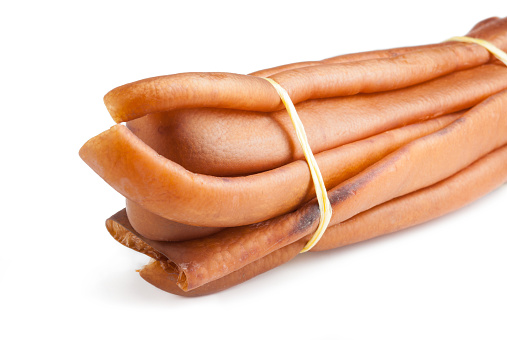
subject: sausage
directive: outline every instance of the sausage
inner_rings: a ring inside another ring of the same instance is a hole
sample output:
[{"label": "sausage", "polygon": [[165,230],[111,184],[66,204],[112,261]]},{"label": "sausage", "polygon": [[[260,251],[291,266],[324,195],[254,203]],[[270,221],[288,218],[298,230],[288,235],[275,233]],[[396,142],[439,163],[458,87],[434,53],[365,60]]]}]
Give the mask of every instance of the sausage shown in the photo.
[{"label": "sausage", "polygon": [[329,58],[319,61],[298,62],[266,69],[250,73],[249,75],[260,77],[269,77],[275,74],[290,70],[313,66],[330,64],[334,64],[352,62],[376,59],[391,58],[399,56],[407,53],[437,47],[441,44],[429,44],[431,45],[413,46],[397,48],[364,52],[341,55]]},{"label": "sausage", "polygon": [[[193,172],[216,176],[242,176],[273,169],[304,157],[289,116],[285,110],[269,113],[197,108],[154,114],[130,122],[126,125],[142,140],[160,154]],[[507,69],[502,65],[487,65],[473,69],[454,73],[432,81],[396,91],[307,101],[296,106],[313,152],[317,153],[401,126],[444,113],[449,113],[468,108],[483,100],[488,96],[507,87]]]},{"label": "sausage", "polygon": [[[507,118],[501,110],[507,106],[506,71],[481,46],[452,42],[350,55],[316,62],[291,64],[254,73],[248,76],[220,73],[192,73],[146,79],[114,89],[103,98],[113,118],[118,122],[128,122],[127,126],[117,125],[86,143],[80,151],[81,157],[110,184],[127,197],[127,209],[107,220],[106,227],[119,242],[156,259],[141,271],[141,276],[158,287],[183,295],[202,295],[229,287],[288,261],[300,251],[316,228],[320,216],[313,192],[306,165],[301,159],[279,99],[259,75],[268,75],[287,89],[306,121],[312,145],[325,170],[334,213],[329,230],[314,251],[329,249],[398,230],[452,210],[505,181],[507,145]],[[468,35],[487,40],[504,50],[507,46],[507,19],[490,18],[477,24]],[[273,199],[268,191],[280,182],[286,190]],[[390,216],[389,222],[376,226],[373,221]],[[470,189],[465,184],[471,178],[480,185]],[[273,141],[282,145],[282,152],[272,151]],[[488,170],[493,173],[487,181],[481,178]],[[465,113],[449,113],[473,107]],[[354,132],[336,133],[341,129]]]},{"label": "sausage", "polygon": [[[320,241],[311,251],[320,251],[343,246],[376,237],[422,223],[458,209],[486,194],[507,181],[507,145],[494,151],[447,179],[428,187],[389,201],[357,215],[343,222],[330,226]],[[189,291],[183,291],[177,284],[177,274],[164,264],[167,259],[159,252],[137,237],[131,228],[124,210],[111,217],[107,222],[108,230],[123,244],[150,256],[159,261],[153,261],[139,271],[141,277],[158,288],[174,294],[185,296],[199,296],[217,292],[241,283],[293,259],[304,246],[309,236],[279,249],[223,277]]]},{"label": "sausage", "polygon": [[[218,210],[227,215],[237,216],[234,212],[234,200],[246,202],[244,207],[237,207],[236,212],[242,211],[239,217],[245,218],[247,213],[254,213],[261,218],[267,219],[289,211],[315,197],[315,191],[309,173],[307,164],[303,161],[298,161],[262,175],[266,180],[247,187],[241,184],[247,178],[235,178],[230,180],[235,181],[239,190],[235,190],[226,196],[217,194],[218,199],[208,198],[210,202],[206,209],[211,214]],[[461,116],[463,113],[455,113],[393,130],[330,150],[317,155],[317,160],[327,187],[331,188],[350,178],[402,146],[413,140],[443,128]],[[143,236],[153,240],[166,241],[173,241],[200,237],[217,232],[223,228],[205,228],[182,224],[163,218],[143,208],[138,204],[127,198],[127,214],[134,229]],[[182,214],[189,213],[194,220],[197,213],[204,213],[202,207],[200,211],[175,210]],[[204,198],[202,190],[194,194]],[[276,190],[266,190],[270,186],[276,185]],[[232,210],[223,211],[222,206]],[[279,210],[285,205],[285,210]],[[248,177],[257,177],[261,174]]]},{"label": "sausage", "polygon": [[[503,114],[507,103],[507,90],[492,96],[443,129],[411,142],[360,173],[329,191],[328,195],[333,208],[333,214],[330,224],[337,224],[373,207],[393,199],[434,184],[465,168],[483,156],[507,143],[507,115]],[[293,243],[314,232],[318,224],[319,216],[318,204],[313,200],[294,212],[253,225],[234,228],[228,228],[206,238],[168,244],[158,243],[159,249],[179,271],[179,286],[184,290],[190,290],[217,279],[243,267],[286,245]]]},{"label": "sausage", "polygon": [[126,199],[126,212],[129,222],[140,235],[149,239],[161,241],[180,241],[204,237],[215,233],[223,229],[219,227],[202,227],[189,225],[176,222],[171,220],[165,219],[143,208],[143,207],[131,200]]},{"label": "sausage", "polygon": [[[288,212],[312,197],[313,188],[307,164],[303,161],[298,161],[268,172],[244,177],[227,178],[206,176],[188,172],[179,165],[159,156],[140,141],[122,125],[118,125],[89,141],[82,149],[81,156],[101,177],[124,196],[157,215],[176,222],[198,226],[219,227],[230,227],[257,222]],[[327,185],[331,187],[366,167],[411,139],[439,129],[455,118],[451,116],[442,119],[403,128],[399,132],[389,133],[319,154],[316,158]],[[269,190],[275,184],[277,190]]]},{"label": "sausage", "polygon": [[[81,158],[107,182],[121,194],[155,214],[167,219],[180,223],[206,227],[229,227],[259,222],[291,210],[299,205],[311,184],[307,167],[301,162],[299,166],[306,175],[296,175],[292,170],[294,163],[276,170],[245,177],[212,177],[189,172],[180,165],[161,156],[145,144],[122,125],[117,125],[87,142],[80,151]],[[507,68],[495,65],[485,65],[478,68],[453,74],[413,88],[401,90],[402,94],[392,94],[383,102],[380,98],[389,94],[379,94],[371,99],[357,99],[352,101],[351,107],[356,107],[365,101],[363,108],[369,105],[373,108],[378,108],[376,117],[374,110],[367,111],[362,117],[359,109],[352,118],[342,120],[343,129],[360,130],[363,126],[373,134],[381,132],[385,129],[407,124],[411,122],[468,107],[507,86]],[[260,153],[266,150],[252,150],[251,154]],[[321,169],[324,177],[332,173]],[[278,194],[269,189],[276,185]],[[293,180],[293,176],[297,176],[297,180]],[[304,186],[296,185],[303,182]]]}]

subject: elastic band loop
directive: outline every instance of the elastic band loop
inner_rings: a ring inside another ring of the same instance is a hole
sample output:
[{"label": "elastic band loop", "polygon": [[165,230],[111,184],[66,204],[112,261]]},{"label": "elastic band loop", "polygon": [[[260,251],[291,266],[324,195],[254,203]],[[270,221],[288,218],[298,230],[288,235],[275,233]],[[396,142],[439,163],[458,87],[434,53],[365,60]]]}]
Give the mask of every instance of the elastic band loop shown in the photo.
[{"label": "elastic band loop", "polygon": [[309,144],[307,138],[303,125],[297,113],[294,105],[288,94],[280,85],[270,78],[262,78],[265,79],[273,85],[280,97],[289,115],[292,122],[305,157],[308,164],[314,185],[319,206],[320,212],[320,218],[319,225],[312,237],[305,246],[301,252],[302,253],[309,250],[318,243],[328,226],[332,215],[332,207],[327,195],[327,191],[319,168]]},{"label": "elastic band loop", "polygon": [[474,43],[479,45],[485,48],[493,55],[507,66],[507,53],[497,47],[491,43],[487,41],[482,39],[474,38],[463,36],[459,36],[457,37],[453,37],[447,40],[448,41],[454,41],[470,43]]}]

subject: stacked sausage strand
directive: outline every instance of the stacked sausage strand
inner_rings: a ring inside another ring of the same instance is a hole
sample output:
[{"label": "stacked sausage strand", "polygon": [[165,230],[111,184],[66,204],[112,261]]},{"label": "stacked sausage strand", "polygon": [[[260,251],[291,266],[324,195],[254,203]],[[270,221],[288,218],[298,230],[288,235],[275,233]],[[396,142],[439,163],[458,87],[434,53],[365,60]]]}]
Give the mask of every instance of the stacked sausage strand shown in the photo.
[{"label": "stacked sausage strand", "polygon": [[[103,99],[111,115],[118,124],[88,141],[79,152],[82,159],[109,184],[126,198],[126,207],[106,221],[108,232],[121,243],[154,259],[139,272],[144,279],[165,291],[185,296],[210,294],[238,284],[289,261],[301,251],[319,224],[319,210],[309,170],[290,120],[274,87],[262,77],[269,77],[286,89],[295,104],[324,179],[333,211],[330,226],[312,251],[325,250],[357,242],[415,225],[455,210],[488,193],[507,181],[507,68],[480,45],[460,42],[445,42],[437,44],[346,55],[320,61],[290,64],[245,75],[222,73],[187,73],[145,79],[113,89]],[[507,19],[491,18],[478,23],[466,36],[486,40],[507,51]]]}]

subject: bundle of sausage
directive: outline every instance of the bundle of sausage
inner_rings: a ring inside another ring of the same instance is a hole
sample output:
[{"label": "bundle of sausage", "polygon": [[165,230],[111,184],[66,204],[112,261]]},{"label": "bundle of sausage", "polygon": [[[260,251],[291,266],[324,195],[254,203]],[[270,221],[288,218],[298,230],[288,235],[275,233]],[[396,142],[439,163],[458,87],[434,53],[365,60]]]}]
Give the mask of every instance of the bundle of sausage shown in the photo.
[{"label": "bundle of sausage", "polygon": [[[108,111],[118,124],[88,141],[80,150],[80,156],[103,179],[126,198],[126,208],[106,220],[107,229],[117,241],[154,259],[139,272],[145,280],[166,291],[185,296],[210,294],[240,283],[289,261],[301,251],[317,228],[320,216],[313,183],[291,122],[274,87],[262,77],[272,78],[287,91],[295,104],[323,177],[333,211],[329,227],[312,251],[321,251],[361,241],[421,223],[457,209],[495,189],[507,180],[507,68],[479,44],[450,41],[436,44],[345,55],[320,61],[290,64],[245,75],[222,73],[187,73],[145,79],[113,89],[104,98]],[[478,23],[466,36],[485,40],[503,50],[507,50],[507,19],[491,18]]]}]

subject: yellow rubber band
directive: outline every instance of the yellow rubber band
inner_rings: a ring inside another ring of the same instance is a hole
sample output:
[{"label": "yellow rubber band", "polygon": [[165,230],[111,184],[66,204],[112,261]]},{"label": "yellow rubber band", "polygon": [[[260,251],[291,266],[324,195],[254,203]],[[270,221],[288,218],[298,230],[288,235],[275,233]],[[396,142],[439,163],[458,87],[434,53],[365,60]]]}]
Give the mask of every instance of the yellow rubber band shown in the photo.
[{"label": "yellow rubber band", "polygon": [[493,55],[507,66],[507,53],[500,49],[491,43],[487,41],[482,39],[474,38],[463,36],[459,36],[457,37],[453,37],[447,40],[448,41],[454,41],[470,43],[474,43],[479,45],[485,48]]},{"label": "yellow rubber band", "polygon": [[301,251],[301,253],[306,252],[315,246],[323,235],[329,224],[332,214],[332,209],[321,173],[309,144],[307,138],[303,125],[298,115],[294,105],[288,94],[280,85],[270,78],[262,78],[265,79],[273,85],[280,97],[289,115],[292,122],[305,157],[308,164],[314,185],[319,206],[320,212],[320,218],[319,225],[312,237]]}]

